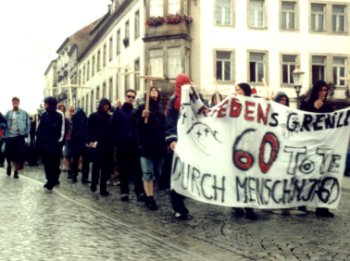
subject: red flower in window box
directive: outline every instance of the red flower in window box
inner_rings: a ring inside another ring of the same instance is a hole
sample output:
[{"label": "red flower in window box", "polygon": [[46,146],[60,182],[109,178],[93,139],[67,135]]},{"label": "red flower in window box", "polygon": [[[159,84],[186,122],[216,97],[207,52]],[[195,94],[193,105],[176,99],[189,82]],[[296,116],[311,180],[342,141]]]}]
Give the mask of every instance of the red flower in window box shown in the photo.
[{"label": "red flower in window box", "polygon": [[170,14],[165,17],[165,22],[168,24],[178,24],[182,22],[183,21],[183,17],[181,15],[175,14],[177,15]]},{"label": "red flower in window box", "polygon": [[166,20],[162,17],[158,16],[159,17],[152,17],[148,18],[148,20],[146,22],[147,25],[152,27],[156,27],[162,25],[165,21]]}]

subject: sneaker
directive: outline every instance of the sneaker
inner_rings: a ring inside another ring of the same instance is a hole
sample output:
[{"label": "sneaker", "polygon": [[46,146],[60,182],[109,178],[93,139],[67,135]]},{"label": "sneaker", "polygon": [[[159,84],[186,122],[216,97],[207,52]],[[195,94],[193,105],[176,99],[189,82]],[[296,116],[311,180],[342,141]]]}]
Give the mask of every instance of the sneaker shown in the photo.
[{"label": "sneaker", "polygon": [[234,217],[239,218],[244,216],[244,212],[242,208],[231,208],[233,209],[233,213]]},{"label": "sneaker", "polygon": [[127,194],[122,194],[121,199],[120,197],[121,201],[127,202],[128,200],[129,202],[129,195]]},{"label": "sneaker", "polygon": [[187,220],[188,219],[188,215],[184,213],[176,212],[174,212],[174,217],[178,219],[179,220]]},{"label": "sneaker", "polygon": [[258,218],[257,214],[253,211],[255,210],[248,208],[250,209],[246,209],[246,218],[250,220],[257,220]]},{"label": "sneaker", "polygon": [[54,186],[59,186],[60,185],[60,181],[56,181]]},{"label": "sneaker", "polygon": [[335,215],[326,208],[316,208],[316,216],[319,217],[328,217],[333,218]]},{"label": "sneaker", "polygon": [[141,202],[145,202],[147,197],[145,194],[146,193],[141,193],[137,195],[137,201]]},{"label": "sneaker", "polygon": [[90,187],[90,191],[93,193],[95,193],[97,190],[97,186],[92,184]]},{"label": "sneaker", "polygon": [[100,195],[103,197],[107,197],[112,195],[107,191],[100,191]]},{"label": "sneaker", "polygon": [[20,178],[19,177],[17,169],[15,172],[14,170],[14,178],[16,179]]},{"label": "sneaker", "polygon": [[153,197],[147,197],[147,208],[148,206],[149,210],[154,210],[152,211],[157,210],[158,210],[158,204],[157,206],[156,202]]},{"label": "sneaker", "polygon": [[7,169],[7,175],[10,176],[11,176],[11,166],[8,166]]},{"label": "sneaker", "polygon": [[46,187],[44,188],[46,193],[52,193],[52,189],[50,189]]}]

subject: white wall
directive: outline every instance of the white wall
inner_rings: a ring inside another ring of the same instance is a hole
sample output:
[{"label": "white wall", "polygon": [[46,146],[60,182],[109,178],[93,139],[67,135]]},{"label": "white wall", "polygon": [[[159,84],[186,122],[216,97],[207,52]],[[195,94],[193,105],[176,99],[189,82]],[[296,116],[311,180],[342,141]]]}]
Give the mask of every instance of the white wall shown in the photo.
[{"label": "white wall", "polygon": [[[302,93],[308,89],[311,82],[310,75],[310,53],[339,54],[350,56],[350,36],[341,36],[325,34],[309,34],[310,2],[305,0],[299,0],[300,10],[299,18],[300,32],[279,32],[279,15],[280,1],[274,0],[267,0],[268,6],[268,30],[247,30],[247,0],[234,0],[235,10],[234,9],[235,17],[234,27],[218,26],[214,25],[214,0],[211,1],[198,1],[197,6],[193,5],[191,12],[194,17],[192,32],[195,32],[192,44],[192,48],[200,48],[200,53],[196,50],[192,50],[192,73],[195,80],[208,92],[212,92],[213,88],[213,79],[215,75],[213,56],[214,49],[234,49],[235,53],[235,83],[248,81],[248,65],[247,50],[268,50],[268,83],[276,91],[280,88],[281,76],[280,53],[289,52],[295,52],[300,54],[301,68],[305,73],[303,88]],[[224,93],[233,90],[233,85],[219,85]],[[293,88],[283,88],[291,97],[295,97],[295,92]],[[348,0],[338,0],[334,3],[344,3],[349,4]],[[264,87],[258,89],[263,94]]]}]

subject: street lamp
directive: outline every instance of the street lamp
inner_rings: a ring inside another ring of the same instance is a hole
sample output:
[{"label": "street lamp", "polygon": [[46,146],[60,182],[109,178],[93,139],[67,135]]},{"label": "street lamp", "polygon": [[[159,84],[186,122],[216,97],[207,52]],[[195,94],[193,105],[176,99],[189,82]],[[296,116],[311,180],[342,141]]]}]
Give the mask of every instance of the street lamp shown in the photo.
[{"label": "street lamp", "polygon": [[297,95],[297,108],[299,108],[299,98],[300,92],[302,87],[303,77],[305,73],[301,70],[299,64],[295,69],[292,74],[294,85],[295,90]]}]

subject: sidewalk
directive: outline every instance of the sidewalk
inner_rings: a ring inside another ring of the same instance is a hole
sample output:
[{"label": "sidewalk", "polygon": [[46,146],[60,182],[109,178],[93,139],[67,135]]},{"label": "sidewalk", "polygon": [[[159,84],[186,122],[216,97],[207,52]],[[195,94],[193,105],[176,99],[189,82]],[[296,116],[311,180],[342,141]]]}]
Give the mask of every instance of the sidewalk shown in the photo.
[{"label": "sidewalk", "polygon": [[[231,209],[204,204],[188,199],[187,205],[191,213],[191,220],[180,222],[173,218],[168,195],[163,191],[157,192],[157,201],[161,208],[154,212],[149,211],[142,203],[137,202],[133,194],[130,202],[125,203],[120,201],[119,187],[110,187],[109,191],[114,195],[106,199],[90,192],[88,187],[79,183],[73,184],[67,182],[66,175],[61,175],[61,186],[52,193],[40,200],[50,200],[54,197],[59,197],[64,201],[74,203],[74,205],[64,205],[66,214],[74,219],[80,219],[79,215],[75,218],[76,212],[69,214],[75,205],[101,214],[111,220],[115,220],[115,225],[121,224],[140,232],[140,236],[148,235],[152,238],[161,239],[165,244],[162,248],[167,248],[171,243],[171,255],[162,260],[197,260],[198,256],[200,260],[322,260],[350,260],[350,246],[349,242],[350,234],[350,185],[350,178],[344,177],[342,198],[339,208],[333,211],[337,216],[332,219],[318,219],[313,213],[285,216],[263,212],[258,210],[259,220],[251,221],[244,219],[236,219],[231,216]],[[23,182],[27,177],[36,180],[36,189],[22,188],[31,190],[31,193],[42,193],[42,184],[44,180],[44,175],[40,167],[32,168],[26,167],[24,171],[25,177],[21,176],[19,182]],[[120,237],[114,232],[115,228],[111,228],[108,238]],[[95,226],[99,219],[89,219],[89,226]],[[0,169],[1,182],[6,171]],[[5,177],[10,184],[18,181]],[[32,202],[36,207],[40,209],[40,203]],[[150,241],[149,247],[158,246]],[[4,186],[0,192],[7,193]],[[113,222],[108,222],[109,226],[114,226]],[[178,248],[186,252],[179,251],[177,259]],[[73,229],[81,229],[70,226]],[[138,260],[150,260],[141,258]],[[89,212],[83,215],[90,215]],[[63,225],[66,220],[62,220]]]}]

